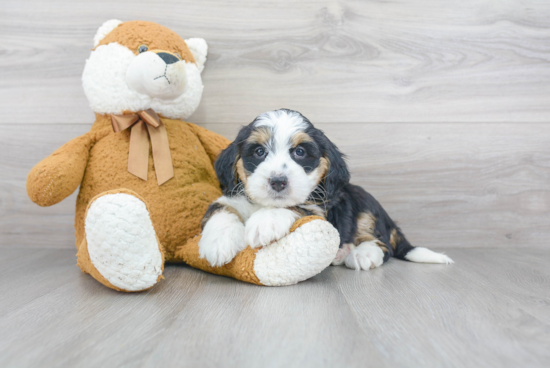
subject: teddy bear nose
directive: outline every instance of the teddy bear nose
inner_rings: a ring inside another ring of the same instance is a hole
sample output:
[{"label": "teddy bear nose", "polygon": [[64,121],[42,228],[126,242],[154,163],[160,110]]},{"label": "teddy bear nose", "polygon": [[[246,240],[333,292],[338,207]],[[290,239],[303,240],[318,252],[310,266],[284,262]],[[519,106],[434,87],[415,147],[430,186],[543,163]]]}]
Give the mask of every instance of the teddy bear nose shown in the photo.
[{"label": "teddy bear nose", "polygon": [[167,64],[172,64],[178,62],[179,60],[177,57],[171,54],[165,52],[161,52],[156,54]]}]

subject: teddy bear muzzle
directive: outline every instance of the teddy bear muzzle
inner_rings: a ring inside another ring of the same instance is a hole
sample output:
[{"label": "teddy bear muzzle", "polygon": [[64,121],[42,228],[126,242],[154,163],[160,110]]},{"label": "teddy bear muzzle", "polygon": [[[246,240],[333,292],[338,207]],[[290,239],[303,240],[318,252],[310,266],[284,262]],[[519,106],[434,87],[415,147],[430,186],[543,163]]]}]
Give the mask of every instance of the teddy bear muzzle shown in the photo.
[{"label": "teddy bear muzzle", "polygon": [[174,54],[163,50],[152,50],[138,54],[130,64],[126,72],[126,84],[137,92],[155,98],[166,100],[172,100],[177,98],[184,92],[187,82],[186,72],[183,61]]}]

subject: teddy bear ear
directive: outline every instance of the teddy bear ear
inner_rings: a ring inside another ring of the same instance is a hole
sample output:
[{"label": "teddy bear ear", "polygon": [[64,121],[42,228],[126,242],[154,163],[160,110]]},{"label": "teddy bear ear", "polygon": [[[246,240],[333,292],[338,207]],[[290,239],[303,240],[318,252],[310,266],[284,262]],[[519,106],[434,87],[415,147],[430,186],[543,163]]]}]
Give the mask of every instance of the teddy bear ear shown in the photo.
[{"label": "teddy bear ear", "polygon": [[103,23],[99,28],[96,33],[94,37],[94,47],[96,47],[103,38],[119,25],[123,22],[114,18]]},{"label": "teddy bear ear", "polygon": [[206,59],[208,48],[207,44],[205,40],[201,38],[191,38],[185,40],[186,43],[191,52],[192,53],[199,71],[202,72],[204,68],[204,66]]}]

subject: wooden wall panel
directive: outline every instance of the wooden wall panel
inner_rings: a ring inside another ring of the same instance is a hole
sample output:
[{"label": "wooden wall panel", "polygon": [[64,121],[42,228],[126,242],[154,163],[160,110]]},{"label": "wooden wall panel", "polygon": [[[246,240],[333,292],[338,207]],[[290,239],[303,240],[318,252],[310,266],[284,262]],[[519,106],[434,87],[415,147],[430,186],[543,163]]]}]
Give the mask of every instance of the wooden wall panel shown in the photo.
[{"label": "wooden wall panel", "polygon": [[514,1],[491,0],[439,1],[420,0],[376,1],[313,0],[293,1],[148,1],[78,1],[3,0],[0,5],[0,105],[4,122],[88,124],[93,120],[82,90],[80,78],[96,29],[107,19],[146,19],[166,25],[185,37],[204,37],[210,45],[210,54],[204,74],[205,91],[203,102],[191,120],[201,123],[246,123],[260,112],[282,107],[298,109],[316,121],[325,123],[366,122],[547,122],[550,112],[548,97],[550,93],[550,2],[536,0]]},{"label": "wooden wall panel", "polygon": [[76,193],[55,206],[45,208],[35,205],[28,197],[26,191],[26,178],[28,173],[33,166],[69,140],[89,131],[90,125],[74,124],[70,125],[34,124],[0,125],[0,182],[0,246],[70,247],[74,246],[74,210],[76,199]]},{"label": "wooden wall panel", "polygon": [[[547,239],[550,235],[550,136],[550,125],[542,124],[354,124],[317,124],[348,155],[353,182],[363,186],[377,198],[400,225],[413,243],[438,248],[465,247],[548,247]],[[27,125],[4,126],[4,135],[0,140],[0,172],[5,173],[0,180],[0,245],[67,247],[73,247],[74,195],[52,208],[39,208],[26,197],[25,177],[33,165],[67,140],[85,132],[90,127],[85,125],[63,125],[34,124]],[[208,124],[202,125],[233,140],[239,128],[239,124]]]},{"label": "wooden wall panel", "polygon": [[74,195],[56,206],[42,209],[31,203],[26,196],[25,177],[33,165],[69,139],[87,131],[94,118],[83,93],[80,78],[96,30],[106,19],[146,19],[164,24],[185,37],[203,37],[209,42],[209,58],[203,76],[205,88],[202,104],[190,120],[233,138],[240,124],[246,124],[262,111],[282,107],[297,108],[328,133],[348,155],[354,181],[370,190],[401,224],[413,243],[441,247],[504,247],[547,246],[550,206],[548,156],[550,120],[550,3],[536,0],[394,1],[309,0],[297,1],[122,1],[4,0],[0,5],[0,164],[0,245],[72,247]]}]

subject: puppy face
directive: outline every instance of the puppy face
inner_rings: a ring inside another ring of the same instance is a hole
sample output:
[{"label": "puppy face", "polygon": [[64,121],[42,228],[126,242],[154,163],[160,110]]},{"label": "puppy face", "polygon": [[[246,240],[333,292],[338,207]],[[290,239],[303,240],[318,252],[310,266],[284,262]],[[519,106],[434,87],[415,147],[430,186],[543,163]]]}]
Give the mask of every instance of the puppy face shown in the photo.
[{"label": "puppy face", "polygon": [[[282,109],[261,114],[249,125],[241,129],[237,138],[220,156],[216,164],[217,174],[226,195],[246,194],[252,202],[263,206],[278,207],[288,207],[306,203],[315,191],[320,190],[325,192],[332,183],[327,181],[332,170],[337,175],[336,169],[345,163],[339,151],[324,135],[320,130],[314,128],[307,118],[295,111]],[[341,178],[349,181],[349,176]]]}]

